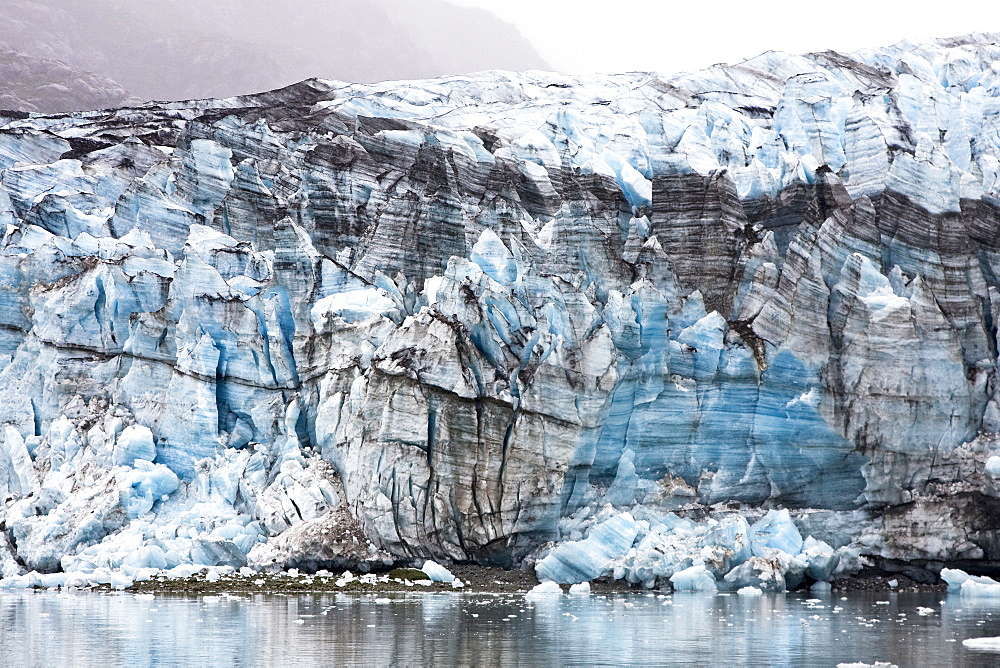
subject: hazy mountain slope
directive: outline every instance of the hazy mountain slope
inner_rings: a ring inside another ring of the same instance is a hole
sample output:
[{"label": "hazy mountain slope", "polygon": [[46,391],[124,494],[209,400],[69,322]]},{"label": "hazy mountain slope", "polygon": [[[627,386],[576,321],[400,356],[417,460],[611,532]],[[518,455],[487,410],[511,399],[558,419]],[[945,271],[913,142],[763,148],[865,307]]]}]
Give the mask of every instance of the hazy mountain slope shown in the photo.
[{"label": "hazy mountain slope", "polygon": [[190,0],[138,3],[121,0],[11,0],[5,8],[0,37],[18,51],[34,56],[57,59],[110,77],[145,99],[178,99],[220,97],[271,89],[314,76],[360,82],[433,76],[490,69],[520,70],[545,67],[544,62],[514,27],[481,10],[457,7],[441,0],[336,0],[321,3],[316,0],[221,0],[210,3]]},{"label": "hazy mountain slope", "polygon": [[137,98],[131,97],[127,91],[111,79],[76,68],[59,61],[32,57],[0,46],[0,108],[4,109],[48,113],[116,107],[137,102]]}]

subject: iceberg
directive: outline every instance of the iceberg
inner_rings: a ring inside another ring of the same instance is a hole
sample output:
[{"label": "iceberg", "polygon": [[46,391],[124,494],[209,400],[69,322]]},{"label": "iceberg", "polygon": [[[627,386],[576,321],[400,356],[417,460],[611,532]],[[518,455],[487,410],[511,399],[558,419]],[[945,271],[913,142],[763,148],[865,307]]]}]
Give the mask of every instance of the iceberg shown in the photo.
[{"label": "iceberg", "polygon": [[1000,583],[990,583],[969,579],[962,584],[960,591],[962,597],[985,599],[1000,599]]},{"label": "iceberg", "polygon": [[444,567],[431,560],[426,560],[420,569],[433,581],[437,582],[452,583],[456,581],[455,576]]},{"label": "iceberg", "polygon": [[[948,592],[970,592],[979,590],[984,591],[990,591],[989,587],[1000,586],[1000,582],[985,576],[977,576],[971,575],[959,569],[943,568],[940,573],[941,579],[948,584]],[[965,584],[969,582],[970,588],[966,590]]]},{"label": "iceberg", "polygon": [[549,596],[554,595],[562,594],[563,592],[562,588],[556,583],[551,581],[545,581],[535,586],[525,594],[525,597],[530,600],[535,599],[543,599]]},{"label": "iceberg", "polygon": [[962,641],[963,646],[970,648],[968,649],[991,652],[1000,652],[1000,637],[984,637],[980,638],[976,638],[966,639]]},{"label": "iceberg", "polygon": [[717,587],[716,580],[708,570],[702,565],[696,565],[683,570],[679,571],[671,576],[670,580],[675,590],[697,592],[716,591]]},{"label": "iceberg", "polygon": [[737,595],[744,597],[751,597],[760,596],[763,594],[762,590],[755,587],[750,586],[746,586],[737,590]]}]

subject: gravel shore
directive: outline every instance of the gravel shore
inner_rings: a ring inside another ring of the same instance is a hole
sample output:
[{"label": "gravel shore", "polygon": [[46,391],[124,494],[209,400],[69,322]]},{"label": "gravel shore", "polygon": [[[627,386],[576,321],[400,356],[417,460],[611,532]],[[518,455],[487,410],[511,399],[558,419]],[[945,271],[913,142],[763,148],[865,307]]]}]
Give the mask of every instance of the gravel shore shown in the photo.
[{"label": "gravel shore", "polygon": [[[247,593],[277,594],[282,593],[382,593],[411,591],[434,592],[507,593],[524,593],[539,584],[533,572],[525,570],[508,570],[470,565],[450,565],[449,569],[461,583],[461,587],[450,583],[409,580],[389,577],[388,573],[353,574],[347,578],[343,573],[319,572],[315,574],[300,573],[296,571],[243,575],[238,573],[213,579],[201,574],[182,579],[157,578],[147,581],[137,582],[128,590],[137,593],[192,593],[196,594]],[[887,575],[881,572],[863,572],[855,576],[836,580],[833,584],[833,592],[881,592],[946,591],[945,583],[929,584],[919,583],[903,575]],[[645,591],[621,581],[594,580],[591,584],[593,594],[610,594]]]}]

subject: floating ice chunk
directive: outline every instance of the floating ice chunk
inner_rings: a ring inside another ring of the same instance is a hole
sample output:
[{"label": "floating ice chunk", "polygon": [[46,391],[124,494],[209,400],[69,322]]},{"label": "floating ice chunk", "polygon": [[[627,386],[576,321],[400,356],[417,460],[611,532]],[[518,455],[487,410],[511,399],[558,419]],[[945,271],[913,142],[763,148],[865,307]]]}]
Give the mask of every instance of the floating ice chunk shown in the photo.
[{"label": "floating ice chunk", "polygon": [[12,590],[19,589],[26,589],[31,586],[28,574],[23,575],[16,575],[0,579],[0,589],[8,589]]},{"label": "floating ice chunk", "polygon": [[90,586],[92,582],[88,574],[75,571],[65,573],[66,577],[62,587],[67,588],[82,588]]},{"label": "floating ice chunk", "polygon": [[771,510],[750,528],[751,548],[754,555],[760,557],[767,556],[764,550],[768,548],[778,549],[789,555],[797,555],[802,550],[803,540],[799,531],[792,521],[788,509]]},{"label": "floating ice chunk", "polygon": [[543,559],[536,564],[536,574],[539,579],[565,583],[574,583],[591,580],[605,573],[611,560],[625,555],[632,546],[639,532],[639,524],[630,513],[621,513],[593,527],[585,540],[566,543],[559,546]]},{"label": "floating ice chunk", "polygon": [[589,595],[591,592],[591,586],[590,582],[584,582],[582,583],[574,584],[570,586],[569,591],[570,595]]},{"label": "floating ice chunk", "polygon": [[750,597],[757,596],[761,596],[763,593],[761,589],[751,586],[746,586],[738,589],[736,593],[740,596],[745,596]]},{"label": "floating ice chunk", "polygon": [[35,586],[38,586],[48,588],[56,588],[64,586],[67,577],[67,573],[50,573],[46,574],[37,574],[37,580]]},{"label": "floating ice chunk", "polygon": [[670,580],[675,590],[680,591],[717,591],[717,585],[716,580],[703,564],[700,564],[683,570],[671,575]]},{"label": "floating ice chunk", "polygon": [[943,568],[940,573],[940,576],[947,584],[949,591],[959,591],[962,585],[970,576],[965,572],[959,569]]},{"label": "floating ice chunk", "polygon": [[961,596],[965,598],[979,598],[1000,599],[1000,584],[994,582],[991,584],[980,582],[970,578],[961,585]]},{"label": "floating ice chunk", "polygon": [[1000,637],[983,637],[981,638],[976,638],[963,640],[963,645],[968,648],[981,651],[996,652],[1000,652]]},{"label": "floating ice chunk", "polygon": [[985,576],[973,576],[959,569],[955,569],[943,568],[940,573],[941,578],[947,583],[949,591],[954,592],[962,590],[964,584],[969,581],[985,585],[1000,585],[997,581]]},{"label": "floating ice chunk", "polygon": [[448,583],[455,581],[455,576],[444,567],[433,561],[429,560],[424,562],[420,570],[424,572],[432,581]]},{"label": "floating ice chunk", "polygon": [[156,454],[153,435],[150,429],[141,425],[131,425],[123,430],[116,440],[113,450],[113,464],[132,466],[136,458],[152,462]]},{"label": "floating ice chunk", "polygon": [[832,586],[829,582],[823,581],[817,581],[810,586],[810,592],[818,594],[823,593],[830,593],[832,590]]},{"label": "floating ice chunk", "polygon": [[136,582],[144,582],[152,580],[155,577],[159,575],[162,569],[156,568],[139,568],[132,570],[124,566],[123,565],[122,571]]},{"label": "floating ice chunk", "polygon": [[562,594],[563,592],[562,588],[556,582],[550,581],[545,581],[534,587],[526,593],[526,597],[530,598],[535,597],[546,596],[556,594]]}]

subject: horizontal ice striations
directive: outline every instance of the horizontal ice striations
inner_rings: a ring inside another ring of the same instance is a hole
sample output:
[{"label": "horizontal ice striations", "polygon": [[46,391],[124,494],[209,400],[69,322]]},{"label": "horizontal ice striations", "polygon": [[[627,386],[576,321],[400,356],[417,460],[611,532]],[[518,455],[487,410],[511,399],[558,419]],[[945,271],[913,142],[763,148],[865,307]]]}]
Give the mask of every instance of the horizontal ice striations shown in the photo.
[{"label": "horizontal ice striations", "polygon": [[[647,584],[701,566],[720,587],[773,589],[798,577],[821,580],[870,556],[931,562],[999,558],[997,324],[1000,313],[1000,71],[996,36],[976,35],[949,41],[909,43],[853,54],[765,55],[671,79],[654,74],[582,77],[494,72],[438,80],[361,86],[315,80],[260,95],[57,116],[3,117],[0,131],[0,554],[2,572],[140,568],[335,567],[431,559],[514,564],[550,540],[564,543],[539,563],[569,582],[609,573]],[[738,507],[756,519],[764,507],[795,510],[757,536],[725,510]]]}]

